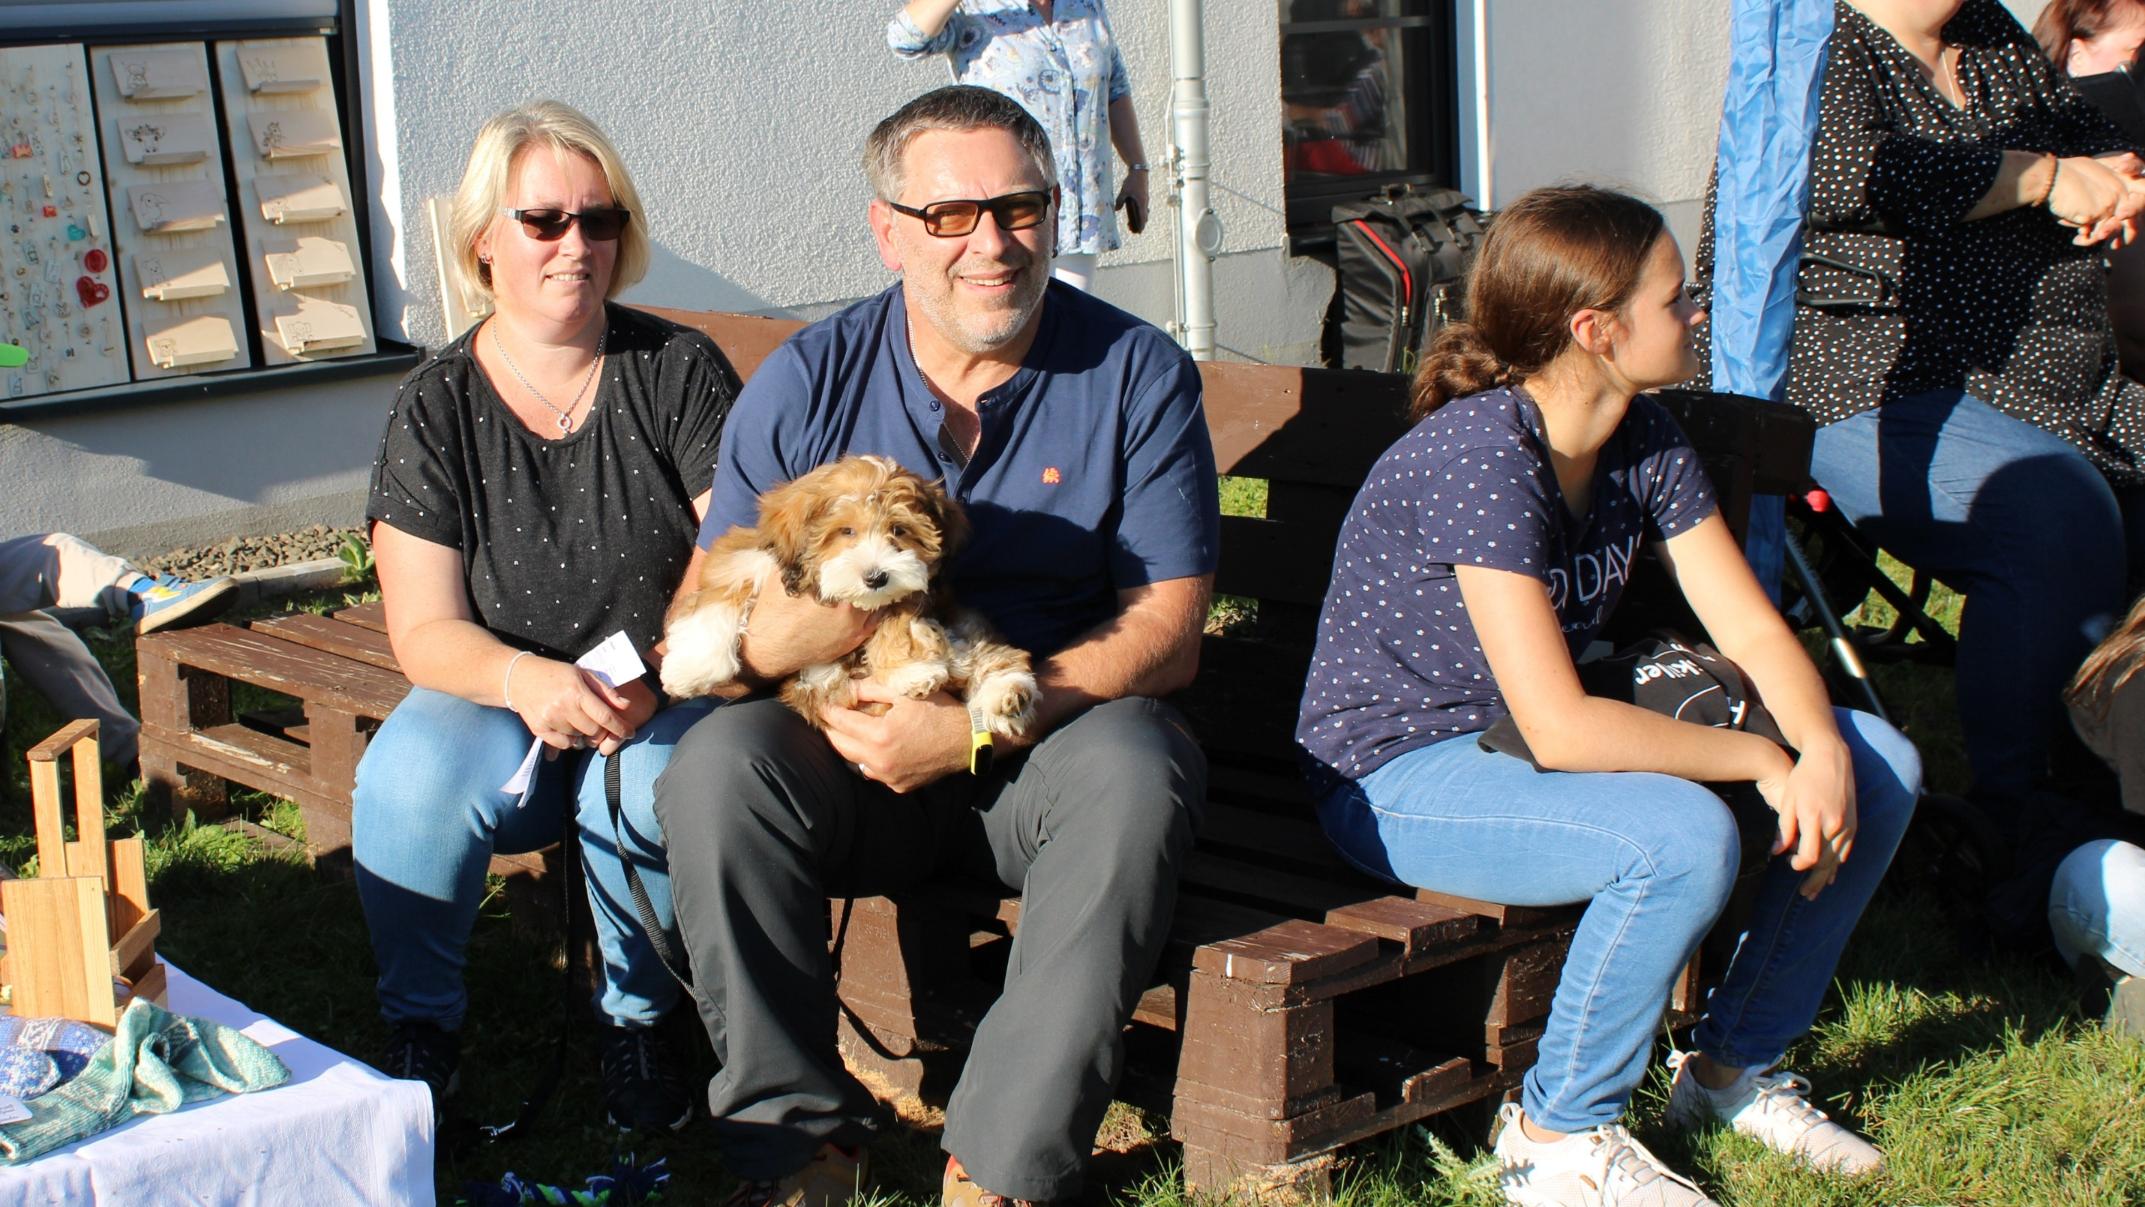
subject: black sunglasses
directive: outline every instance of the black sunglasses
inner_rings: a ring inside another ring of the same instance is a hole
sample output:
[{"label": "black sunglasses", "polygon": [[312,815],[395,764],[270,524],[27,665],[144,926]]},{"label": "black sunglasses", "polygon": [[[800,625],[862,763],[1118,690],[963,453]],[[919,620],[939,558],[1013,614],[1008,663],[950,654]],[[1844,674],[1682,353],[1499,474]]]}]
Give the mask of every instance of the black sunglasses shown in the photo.
[{"label": "black sunglasses", "polygon": [[619,237],[631,218],[630,210],[618,207],[600,207],[578,212],[548,208],[501,209],[500,213],[520,222],[529,237],[546,242],[559,240],[574,223],[579,222],[584,237],[592,241],[611,241]]},{"label": "black sunglasses", "polygon": [[1052,191],[1035,190],[1010,193],[988,199],[960,199],[935,202],[920,208],[912,208],[889,200],[887,204],[895,211],[921,220],[927,233],[935,237],[948,238],[967,235],[974,231],[984,210],[988,210],[1001,231],[1011,232],[1031,228],[1041,223],[1047,215],[1053,200]]}]

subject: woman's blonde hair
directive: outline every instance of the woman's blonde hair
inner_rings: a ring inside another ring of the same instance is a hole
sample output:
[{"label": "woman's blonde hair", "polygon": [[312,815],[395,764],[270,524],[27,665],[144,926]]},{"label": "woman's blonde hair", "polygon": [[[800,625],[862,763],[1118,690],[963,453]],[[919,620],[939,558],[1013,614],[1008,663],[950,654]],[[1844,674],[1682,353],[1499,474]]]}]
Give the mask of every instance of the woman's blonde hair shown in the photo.
[{"label": "woman's blonde hair", "polygon": [[479,310],[488,305],[493,292],[489,266],[478,261],[478,241],[503,208],[512,168],[523,151],[538,145],[582,155],[599,165],[615,204],[633,214],[620,236],[615,265],[606,296],[612,298],[644,277],[651,257],[644,212],[637,192],[615,147],[590,119],[570,106],[551,99],[529,103],[494,116],[479,129],[448,217],[452,260],[466,296]]},{"label": "woman's blonde hair", "polygon": [[2067,698],[2094,714],[2105,714],[2112,694],[2145,665],[2145,596],[2141,596],[2120,625],[2088,655],[2068,689]]}]

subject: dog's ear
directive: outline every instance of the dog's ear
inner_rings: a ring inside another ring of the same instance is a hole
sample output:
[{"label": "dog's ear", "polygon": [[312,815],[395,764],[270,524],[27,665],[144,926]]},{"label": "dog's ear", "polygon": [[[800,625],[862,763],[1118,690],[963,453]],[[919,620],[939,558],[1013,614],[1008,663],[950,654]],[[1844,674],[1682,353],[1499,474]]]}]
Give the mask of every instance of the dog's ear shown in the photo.
[{"label": "dog's ear", "polygon": [[940,560],[949,559],[965,545],[970,535],[970,528],[964,510],[945,488],[942,481],[934,480],[924,484],[922,494],[938,525],[941,541]]},{"label": "dog's ear", "polygon": [[823,496],[802,478],[782,485],[762,496],[758,529],[761,547],[778,563],[785,591],[793,595],[804,590],[813,519]]}]

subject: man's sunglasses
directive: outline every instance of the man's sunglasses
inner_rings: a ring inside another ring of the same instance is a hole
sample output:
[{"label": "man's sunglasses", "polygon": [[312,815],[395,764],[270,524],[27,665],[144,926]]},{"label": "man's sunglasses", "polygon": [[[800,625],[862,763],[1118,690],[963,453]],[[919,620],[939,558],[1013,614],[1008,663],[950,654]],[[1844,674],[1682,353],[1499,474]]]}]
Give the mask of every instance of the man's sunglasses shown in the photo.
[{"label": "man's sunglasses", "polygon": [[554,208],[501,209],[500,213],[520,222],[529,236],[539,241],[549,242],[561,239],[572,225],[579,222],[584,238],[593,241],[611,241],[619,237],[631,218],[630,210],[618,207],[600,207],[578,212]]},{"label": "man's sunglasses", "polygon": [[1053,200],[1052,191],[1039,190],[1010,193],[987,199],[960,199],[935,202],[920,208],[913,208],[891,201],[886,202],[895,211],[921,220],[927,233],[935,237],[948,238],[969,235],[977,226],[983,211],[988,210],[1001,231],[1011,232],[1035,227],[1046,218]]}]

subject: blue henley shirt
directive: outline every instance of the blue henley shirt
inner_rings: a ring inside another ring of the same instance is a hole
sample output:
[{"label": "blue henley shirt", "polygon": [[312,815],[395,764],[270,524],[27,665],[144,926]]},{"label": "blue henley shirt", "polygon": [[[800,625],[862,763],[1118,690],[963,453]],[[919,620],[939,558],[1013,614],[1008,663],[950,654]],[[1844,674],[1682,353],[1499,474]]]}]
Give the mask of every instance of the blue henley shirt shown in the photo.
[{"label": "blue henley shirt", "polygon": [[959,602],[983,612],[1011,642],[1046,657],[1116,614],[1118,590],[1214,571],[1219,531],[1217,482],[1196,364],[1159,329],[1055,280],[1047,288],[1035,341],[1016,375],[980,399],[981,438],[965,467],[940,447],[943,405],[925,383],[911,355],[900,284],[803,329],[771,354],[745,385],[725,425],[709,514],[699,533],[702,548],[733,526],[755,524],[759,494],[850,453],[883,455],[926,477],[941,478],[966,510],[974,535],[945,572]]}]

